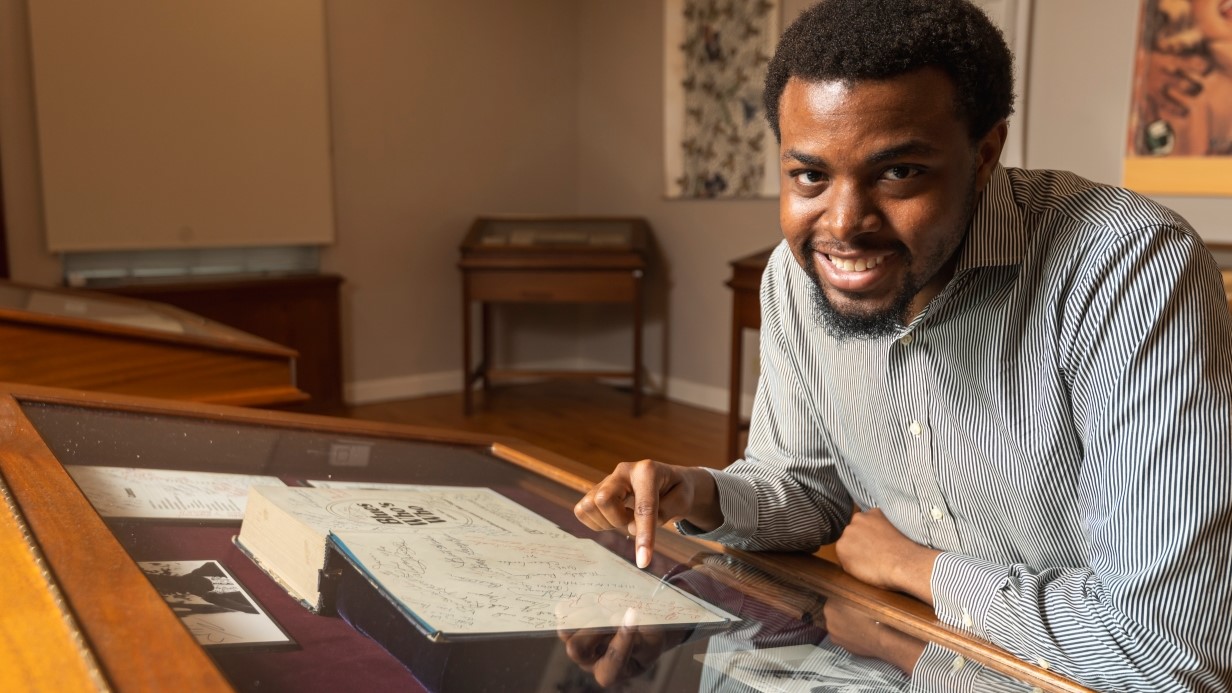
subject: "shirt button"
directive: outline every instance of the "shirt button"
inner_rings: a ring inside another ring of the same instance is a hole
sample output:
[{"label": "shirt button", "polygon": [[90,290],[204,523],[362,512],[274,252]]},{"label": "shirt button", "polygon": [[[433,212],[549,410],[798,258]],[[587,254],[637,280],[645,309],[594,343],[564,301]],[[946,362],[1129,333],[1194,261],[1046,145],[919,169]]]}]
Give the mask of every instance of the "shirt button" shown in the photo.
[{"label": "shirt button", "polygon": [[901,345],[906,346],[911,345],[914,341],[914,336],[911,332],[900,337],[899,341]]},{"label": "shirt button", "polygon": [[963,608],[961,613],[962,617],[962,622],[964,626],[969,629],[974,626],[974,622],[967,609]]},{"label": "shirt button", "polygon": [[1037,663],[1039,667],[1046,670],[1050,669],[1050,665],[1048,661],[1043,658],[1039,658]]},{"label": "shirt button", "polygon": [[965,659],[960,655],[952,660],[951,670],[954,674],[959,671],[964,667],[965,663]]},{"label": "shirt button", "polygon": [[917,421],[912,421],[908,427],[908,431],[914,436],[918,437],[922,435],[923,431],[923,426]]},{"label": "shirt button", "polygon": [[943,510],[937,506],[933,506],[930,511],[932,518],[936,521],[941,521],[946,516]]}]

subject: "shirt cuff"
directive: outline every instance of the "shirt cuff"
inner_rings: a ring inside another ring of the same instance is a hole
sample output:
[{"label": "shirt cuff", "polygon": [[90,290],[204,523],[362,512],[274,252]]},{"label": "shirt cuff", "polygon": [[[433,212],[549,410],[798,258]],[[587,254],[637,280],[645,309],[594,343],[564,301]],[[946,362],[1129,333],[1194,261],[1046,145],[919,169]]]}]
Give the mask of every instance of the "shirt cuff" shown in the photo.
[{"label": "shirt cuff", "polygon": [[719,470],[707,469],[714,479],[724,523],[712,531],[707,533],[685,520],[678,521],[676,525],[677,531],[684,535],[725,544],[736,543],[754,536],[757,523],[757,505],[755,487],[746,479]]},{"label": "shirt cuff", "polygon": [[935,613],[942,622],[988,640],[987,621],[993,599],[1008,579],[1006,567],[992,562],[952,552],[943,552],[935,559],[930,585],[933,597]]}]

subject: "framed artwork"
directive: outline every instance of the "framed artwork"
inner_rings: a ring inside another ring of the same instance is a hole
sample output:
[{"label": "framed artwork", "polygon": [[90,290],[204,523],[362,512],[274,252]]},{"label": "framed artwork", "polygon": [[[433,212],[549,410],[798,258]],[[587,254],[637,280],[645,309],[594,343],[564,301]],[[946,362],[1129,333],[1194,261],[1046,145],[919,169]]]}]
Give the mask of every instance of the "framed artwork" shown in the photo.
[{"label": "framed artwork", "polygon": [[1141,7],[1124,170],[1124,185],[1143,193],[1183,195],[1232,195],[1232,13],[1221,0],[1141,0]]},{"label": "framed artwork", "polygon": [[765,70],[779,36],[780,0],[665,0],[665,194],[668,198],[701,199],[778,197],[777,144],[764,118],[762,91]]}]

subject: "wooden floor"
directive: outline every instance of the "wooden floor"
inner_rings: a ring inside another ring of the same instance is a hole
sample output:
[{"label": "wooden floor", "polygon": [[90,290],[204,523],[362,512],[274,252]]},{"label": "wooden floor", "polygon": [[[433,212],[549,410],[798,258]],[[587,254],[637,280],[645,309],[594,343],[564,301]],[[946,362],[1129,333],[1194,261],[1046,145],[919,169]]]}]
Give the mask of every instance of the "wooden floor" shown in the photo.
[{"label": "wooden floor", "polygon": [[354,418],[488,433],[515,437],[607,472],[620,462],[649,458],[680,465],[726,467],[724,439],[726,415],[657,398],[643,399],[643,414],[635,419],[631,412],[631,396],[626,390],[586,381],[549,381],[537,383],[496,387],[487,403],[479,394],[474,415],[463,416],[461,393],[350,407],[345,414]]}]

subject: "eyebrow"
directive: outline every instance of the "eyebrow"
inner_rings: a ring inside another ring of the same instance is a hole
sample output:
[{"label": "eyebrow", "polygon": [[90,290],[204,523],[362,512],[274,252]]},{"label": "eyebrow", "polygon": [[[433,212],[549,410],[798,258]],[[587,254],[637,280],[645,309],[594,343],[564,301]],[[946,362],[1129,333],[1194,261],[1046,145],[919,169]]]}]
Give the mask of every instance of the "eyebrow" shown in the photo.
[{"label": "eyebrow", "polygon": [[[941,151],[938,147],[922,140],[910,140],[877,152],[866,158],[865,163],[873,165],[907,156],[930,156],[935,155]],[[825,168],[827,163],[824,158],[793,149],[789,149],[780,157],[784,162],[793,160],[809,166]]]}]

